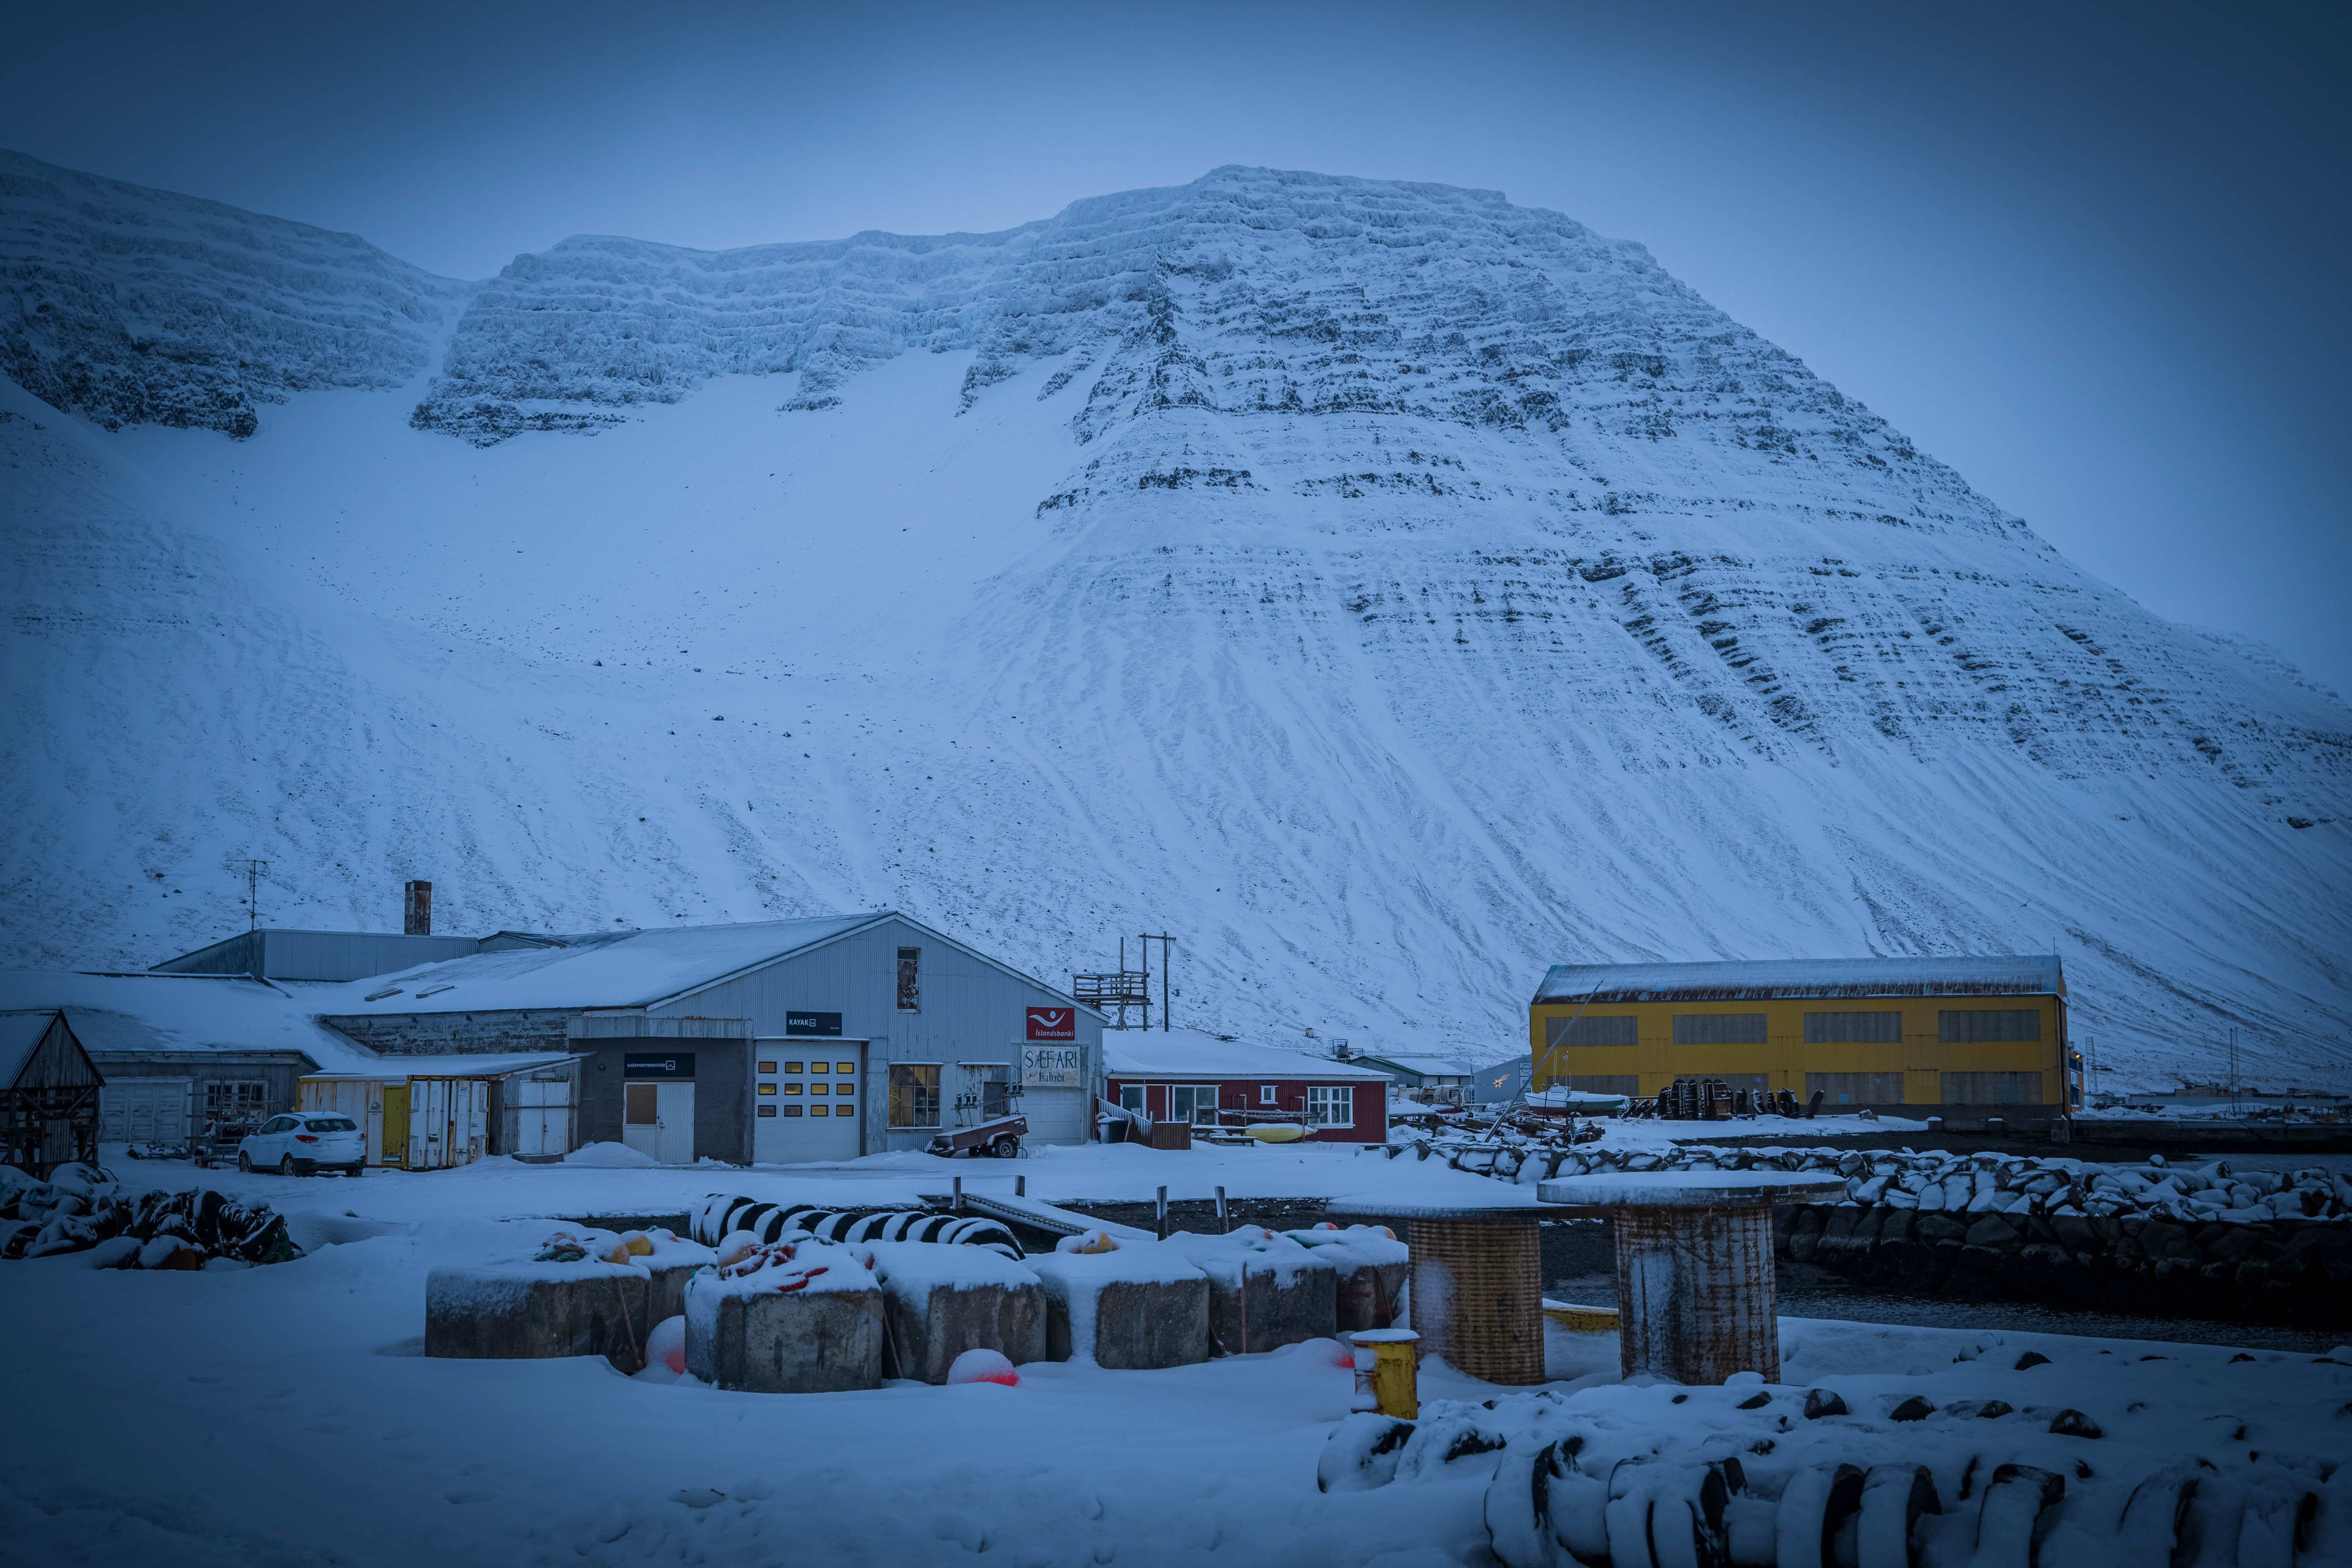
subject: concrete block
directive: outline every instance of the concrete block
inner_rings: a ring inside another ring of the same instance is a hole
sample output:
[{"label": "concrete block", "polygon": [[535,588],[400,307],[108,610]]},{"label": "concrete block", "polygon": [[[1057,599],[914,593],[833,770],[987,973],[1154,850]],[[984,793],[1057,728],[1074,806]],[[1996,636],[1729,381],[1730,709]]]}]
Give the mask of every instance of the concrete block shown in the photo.
[{"label": "concrete block", "polygon": [[687,1289],[696,1272],[710,1261],[706,1249],[696,1249],[706,1254],[701,1257],[674,1258],[658,1254],[642,1260],[649,1274],[648,1297],[653,1321],[658,1322],[669,1317],[684,1314]]},{"label": "concrete block", "polygon": [[1392,1328],[1410,1268],[1409,1261],[1387,1265],[1364,1265],[1338,1277],[1336,1293],[1336,1329],[1339,1333]]},{"label": "concrete block", "polygon": [[920,1292],[889,1289],[885,1292],[885,1309],[898,1375],[936,1384],[944,1384],[950,1365],[963,1351],[978,1348],[997,1351],[1016,1364],[1048,1359],[1047,1301],[1043,1286],[1034,1281],[1025,1285],[992,1283],[956,1287],[942,1283]]},{"label": "concrete block", "polygon": [[1209,1270],[1210,1328],[1215,1343],[1227,1353],[1256,1353],[1312,1339],[1336,1336],[1338,1281],[1337,1270],[1319,1261],[1289,1264],[1281,1269],[1234,1269],[1229,1279],[1218,1270]]},{"label": "concrete block", "polygon": [[646,1274],[641,1269],[593,1263],[572,1265],[533,1264],[438,1267],[429,1271],[426,1288],[425,1354],[435,1357],[520,1359],[600,1355],[625,1372],[636,1371],[642,1340],[653,1322]]},{"label": "concrete block", "polygon": [[696,1275],[686,1292],[687,1370],[696,1377],[723,1389],[766,1393],[815,1393],[877,1388],[881,1383],[884,1332],[883,1292],[878,1289],[782,1293],[731,1289],[710,1275]]},{"label": "concrete block", "polygon": [[[1153,1281],[1114,1280],[1104,1283],[1093,1297],[1093,1359],[1102,1367],[1115,1369],[1150,1369],[1203,1363],[1209,1360],[1209,1280],[1197,1275],[1189,1279]],[[1067,1298],[1049,1296],[1047,1360],[1067,1361],[1073,1354],[1073,1321]]]}]

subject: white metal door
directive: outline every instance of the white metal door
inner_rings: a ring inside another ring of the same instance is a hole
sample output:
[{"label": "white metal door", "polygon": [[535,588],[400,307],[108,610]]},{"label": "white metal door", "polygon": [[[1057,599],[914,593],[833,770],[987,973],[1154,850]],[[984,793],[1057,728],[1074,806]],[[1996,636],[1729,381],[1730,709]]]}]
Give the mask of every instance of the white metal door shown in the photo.
[{"label": "white metal door", "polygon": [[571,1084],[568,1077],[551,1079],[529,1079],[509,1080],[509,1086],[517,1105],[518,1123],[516,1154],[562,1155],[571,1150]]},{"label": "white metal door", "polygon": [[624,1142],[626,1147],[656,1160],[660,1159],[659,1134],[660,1085],[656,1082],[634,1080],[624,1082]]},{"label": "white metal door", "polygon": [[101,1090],[101,1142],[176,1145],[185,1142],[189,1133],[189,1117],[193,1080],[184,1079],[126,1079],[108,1082]]},{"label": "white metal door", "polygon": [[690,1164],[695,1157],[694,1121],[694,1084],[691,1080],[658,1082],[655,1158],[666,1164]]},{"label": "white metal door", "polygon": [[482,1158],[487,1152],[489,1092],[488,1079],[467,1079],[455,1081],[458,1103],[452,1123],[453,1143],[451,1163],[467,1163]]},{"label": "white metal door", "polygon": [[755,1043],[753,1086],[754,1118],[753,1159],[761,1164],[854,1160],[861,1152],[865,1043],[824,1039],[765,1039]]},{"label": "white metal door", "polygon": [[407,1168],[413,1171],[437,1169],[448,1163],[447,1153],[450,1080],[429,1079],[410,1079],[410,1123]]}]

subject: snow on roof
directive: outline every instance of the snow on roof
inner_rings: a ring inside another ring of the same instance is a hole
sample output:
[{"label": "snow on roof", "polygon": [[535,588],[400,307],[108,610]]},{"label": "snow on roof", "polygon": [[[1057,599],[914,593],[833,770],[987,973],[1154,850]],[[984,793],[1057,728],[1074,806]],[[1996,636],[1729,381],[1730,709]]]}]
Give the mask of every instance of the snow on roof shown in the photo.
[{"label": "snow on roof", "polygon": [[1359,1054],[1358,1060],[1386,1064],[1423,1076],[1470,1077],[1474,1070],[1468,1063],[1457,1058],[1433,1053],[1380,1051]]},{"label": "snow on roof", "polygon": [[1675,963],[1556,965],[1549,970],[1534,999],[1535,1005],[1591,1001],[1606,1005],[1676,1000],[1759,1000],[1793,997],[1843,997],[2063,994],[2063,969],[2056,954],[1989,956],[1740,961]]},{"label": "snow on roof", "polygon": [[0,971],[0,1012],[36,1011],[44,1019],[62,1007],[77,1037],[92,1056],[178,1052],[294,1052],[308,1058],[324,1071],[363,1068],[376,1061],[374,1055],[316,1022],[310,1008],[271,985],[246,978],[165,974],[112,975],[53,970]]},{"label": "snow on roof", "polygon": [[312,1079],[339,1079],[379,1081],[408,1078],[502,1078],[511,1074],[580,1059],[579,1054],[551,1051],[533,1053],[489,1053],[430,1056],[385,1056],[371,1058],[364,1066],[350,1069],[324,1069],[303,1076]]},{"label": "snow on roof", "polygon": [[1222,1040],[1211,1034],[1192,1029],[1158,1030],[1106,1030],[1102,1038],[1106,1076],[1115,1078],[1276,1079],[1318,1081],[1388,1080],[1386,1072],[1291,1049]]},{"label": "snow on roof", "polygon": [[14,1084],[46,1033],[56,1014],[55,1008],[0,1014],[0,1088]]},{"label": "snow on roof", "polygon": [[519,948],[460,957],[311,992],[305,1002],[325,1016],[643,1006],[658,1002],[889,917],[871,911],[779,921],[601,932],[565,938],[566,946]]}]

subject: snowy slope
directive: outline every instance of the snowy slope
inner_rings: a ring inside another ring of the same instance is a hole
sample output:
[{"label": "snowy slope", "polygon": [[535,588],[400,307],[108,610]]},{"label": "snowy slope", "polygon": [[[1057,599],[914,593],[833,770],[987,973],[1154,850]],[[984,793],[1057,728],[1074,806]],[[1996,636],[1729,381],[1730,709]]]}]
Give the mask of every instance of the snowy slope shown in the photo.
[{"label": "snowy slope", "polygon": [[[597,237],[516,260],[395,389],[356,378],[268,409],[248,440],[152,426],[104,434],[8,388],[10,706],[20,747],[5,788],[6,956],[27,963],[150,962],[240,921],[241,857],[269,860],[265,919],[386,924],[400,878],[433,877],[446,924],[579,929],[897,904],[1047,974],[1103,963],[1119,930],[1177,932],[1181,1016],[1262,1037],[1501,1054],[1521,1035],[1524,998],[1550,963],[2058,949],[2087,1032],[2119,1079],[2210,1068],[2232,1025],[2275,1079],[2341,1079],[2352,1059],[2347,708],[2269,654],[2161,622],[2074,567],[1881,421],[1699,300],[1640,250],[1486,192],[1224,169],[1190,186],[1104,197],[1004,234],[768,247],[716,255]],[[255,340],[254,401],[291,386],[292,353]],[[425,279],[402,321],[428,321],[448,293]]]}]

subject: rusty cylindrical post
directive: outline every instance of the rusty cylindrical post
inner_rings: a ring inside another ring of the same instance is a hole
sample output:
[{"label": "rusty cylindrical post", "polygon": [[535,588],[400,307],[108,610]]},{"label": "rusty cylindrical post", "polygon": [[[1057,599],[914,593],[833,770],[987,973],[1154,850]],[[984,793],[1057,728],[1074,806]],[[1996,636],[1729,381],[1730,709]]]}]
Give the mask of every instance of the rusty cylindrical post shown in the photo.
[{"label": "rusty cylindrical post", "polygon": [[1614,1214],[1622,1371],[1628,1377],[1642,1373],[1685,1384],[1721,1385],[1734,1372],[1756,1372],[1769,1383],[1780,1381],[1777,1306],[1769,1206],[1743,1205],[1681,1207],[1620,1207]]}]

